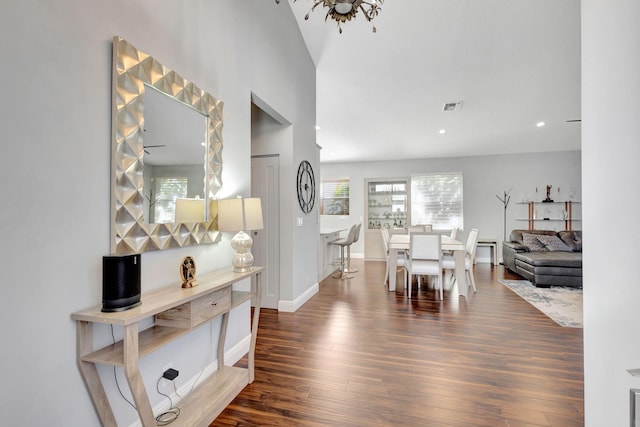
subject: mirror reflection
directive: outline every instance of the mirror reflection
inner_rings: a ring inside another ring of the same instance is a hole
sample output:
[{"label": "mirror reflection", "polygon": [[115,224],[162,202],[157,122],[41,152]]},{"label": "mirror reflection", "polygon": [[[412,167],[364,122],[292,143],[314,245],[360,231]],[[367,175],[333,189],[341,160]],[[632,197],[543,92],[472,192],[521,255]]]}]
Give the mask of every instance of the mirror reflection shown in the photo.
[{"label": "mirror reflection", "polygon": [[143,99],[145,121],[143,130],[144,166],[143,174],[144,184],[143,219],[145,223],[203,222],[207,216],[205,208],[205,175],[207,116],[146,84]]}]

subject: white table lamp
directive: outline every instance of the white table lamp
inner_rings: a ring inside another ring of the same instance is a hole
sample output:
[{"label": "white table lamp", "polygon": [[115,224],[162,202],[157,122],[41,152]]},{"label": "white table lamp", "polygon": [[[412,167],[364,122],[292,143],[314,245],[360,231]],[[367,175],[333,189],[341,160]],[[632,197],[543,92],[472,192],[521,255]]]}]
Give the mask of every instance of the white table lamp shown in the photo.
[{"label": "white table lamp", "polygon": [[231,246],[236,252],[232,261],[235,272],[246,272],[250,271],[253,264],[253,256],[251,252],[252,238],[244,231],[263,229],[263,224],[261,202],[260,198],[237,198],[233,199],[224,199],[218,201],[218,231],[235,231],[239,232],[231,239]]}]

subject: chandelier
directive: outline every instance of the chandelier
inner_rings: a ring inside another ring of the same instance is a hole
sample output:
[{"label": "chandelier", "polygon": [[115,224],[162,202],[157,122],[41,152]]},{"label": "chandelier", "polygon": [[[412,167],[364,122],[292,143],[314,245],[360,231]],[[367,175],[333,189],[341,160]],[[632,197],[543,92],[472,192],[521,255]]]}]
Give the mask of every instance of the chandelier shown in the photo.
[{"label": "chandelier", "polygon": [[[342,33],[341,24],[356,18],[358,11],[362,12],[366,20],[370,22],[376,17],[381,10],[379,5],[383,4],[384,0],[372,0],[368,1],[364,0],[315,0],[311,10],[305,16],[305,20],[308,20],[311,13],[320,5],[328,9],[325,17],[325,21],[330,18],[337,22],[339,33]],[[376,28],[373,24],[372,32],[376,33]],[[280,0],[276,0],[276,4],[280,4]]]}]

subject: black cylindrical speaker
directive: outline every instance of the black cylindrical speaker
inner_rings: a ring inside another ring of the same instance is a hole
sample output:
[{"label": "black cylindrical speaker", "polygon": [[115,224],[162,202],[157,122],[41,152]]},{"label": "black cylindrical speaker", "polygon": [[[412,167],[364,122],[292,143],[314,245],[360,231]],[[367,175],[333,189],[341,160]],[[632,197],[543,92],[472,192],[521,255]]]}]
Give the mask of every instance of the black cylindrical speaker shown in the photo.
[{"label": "black cylindrical speaker", "polygon": [[102,312],[113,312],[126,310],[140,305],[141,281],[141,254],[132,254],[134,255],[110,256],[103,256],[103,283]]}]

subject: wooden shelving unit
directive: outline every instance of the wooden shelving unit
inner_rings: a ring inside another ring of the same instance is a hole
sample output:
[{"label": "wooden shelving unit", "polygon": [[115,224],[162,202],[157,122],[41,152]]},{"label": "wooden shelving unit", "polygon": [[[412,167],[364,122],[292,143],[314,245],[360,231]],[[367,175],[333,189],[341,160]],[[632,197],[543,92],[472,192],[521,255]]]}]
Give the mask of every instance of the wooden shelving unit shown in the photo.
[{"label": "wooden shelving unit", "polygon": [[[183,289],[179,283],[142,294],[140,306],[122,312],[104,313],[97,307],[73,313],[71,317],[77,321],[78,364],[102,424],[106,426],[117,426],[116,421],[96,368],[96,364],[123,366],[143,427],[156,426],[156,421],[138,367],[140,358],[187,334],[200,325],[218,316],[222,316],[221,328],[217,351],[218,370],[181,401],[181,413],[171,426],[208,426],[240,392],[248,384],[254,381],[254,357],[260,308],[261,276],[264,267],[253,267],[252,271],[245,273],[234,273],[231,267],[208,273],[198,277],[199,286]],[[224,365],[224,347],[230,310],[255,296],[255,306],[251,330],[251,340],[247,369]],[[97,350],[93,349],[93,325],[98,323],[124,326],[124,340]],[[232,284],[247,278],[251,278],[251,292],[231,291]],[[162,326],[157,324],[143,331],[138,331],[138,322],[151,317],[157,317]]]},{"label": "wooden shelving unit", "polygon": [[[564,222],[564,230],[572,230],[573,226],[573,222],[580,221],[580,219],[574,218],[573,208],[574,204],[577,204],[581,202],[569,201],[563,201],[561,202],[520,202],[517,204],[526,204],[528,209],[527,218],[517,218],[518,221],[527,221],[529,230],[534,230],[536,222]],[[548,217],[544,217],[540,218],[536,213],[536,207],[545,206],[557,206],[560,205],[564,205],[564,212],[566,212],[566,217],[558,216],[556,217],[551,215]]]}]

